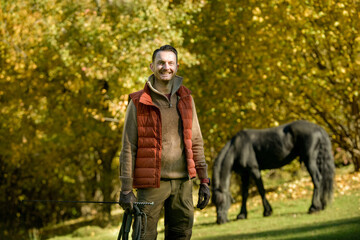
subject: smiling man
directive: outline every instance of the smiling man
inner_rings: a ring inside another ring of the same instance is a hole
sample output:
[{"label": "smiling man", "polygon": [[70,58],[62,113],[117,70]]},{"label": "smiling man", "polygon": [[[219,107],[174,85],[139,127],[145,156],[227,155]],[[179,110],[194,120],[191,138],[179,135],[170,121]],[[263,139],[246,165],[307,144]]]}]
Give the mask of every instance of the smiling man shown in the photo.
[{"label": "smiling man", "polygon": [[163,80],[165,85],[166,84],[173,85],[168,82],[170,81],[174,78],[179,66],[177,62],[176,54],[172,51],[157,51],[154,56],[155,58],[151,64],[150,63],[150,67],[153,72],[156,79],[156,80],[162,82]]},{"label": "smiling man", "polygon": [[[153,73],[148,79],[143,90],[130,94],[125,120],[120,158],[120,171],[121,189],[119,202],[123,209],[132,209],[134,201],[147,202],[154,202],[154,205],[140,205],[140,209],[147,215],[147,228],[141,239],[157,239],[157,225],[161,211],[164,207],[165,219],[165,239],[191,239],[194,214],[194,209],[192,195],[192,180],[198,175],[200,180],[199,197],[197,207],[203,209],[208,204],[210,196],[209,185],[210,181],[208,177],[203,146],[203,141],[193,99],[190,90],[182,85],[183,78],[176,75],[179,66],[177,52],[175,48],[169,45],[165,45],[154,51],[150,68]],[[137,189],[137,199],[133,192],[133,189]]]}]

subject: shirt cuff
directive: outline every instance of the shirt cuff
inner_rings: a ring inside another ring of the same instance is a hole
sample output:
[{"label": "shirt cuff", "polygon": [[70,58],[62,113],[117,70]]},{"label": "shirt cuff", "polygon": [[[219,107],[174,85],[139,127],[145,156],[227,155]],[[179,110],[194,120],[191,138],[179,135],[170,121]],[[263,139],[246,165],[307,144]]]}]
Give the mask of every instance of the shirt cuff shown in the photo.
[{"label": "shirt cuff", "polygon": [[210,185],[210,178],[202,178],[204,179],[200,179],[200,183],[205,183],[209,185]]},{"label": "shirt cuff", "polygon": [[206,166],[205,168],[198,168],[196,169],[198,176],[199,179],[204,179],[208,178],[207,170]]}]

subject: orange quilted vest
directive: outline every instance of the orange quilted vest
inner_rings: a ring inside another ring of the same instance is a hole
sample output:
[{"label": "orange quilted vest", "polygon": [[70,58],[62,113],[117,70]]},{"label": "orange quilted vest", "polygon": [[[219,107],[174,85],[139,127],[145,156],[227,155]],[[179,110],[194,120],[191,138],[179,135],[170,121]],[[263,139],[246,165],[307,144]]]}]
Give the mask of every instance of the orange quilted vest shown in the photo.
[{"label": "orange quilted vest", "polygon": [[[129,96],[135,105],[137,110],[138,138],[138,146],[135,164],[133,187],[136,188],[147,188],[152,187],[156,188],[160,187],[161,155],[161,151],[162,135],[160,111],[153,103],[150,94],[150,87],[146,84],[143,90],[133,93]],[[188,173],[190,178],[196,177],[195,163],[193,159],[192,142],[192,101],[190,95],[191,91],[182,85],[176,93],[179,97],[177,107],[179,111],[183,126],[183,135],[185,151],[186,156]]]}]

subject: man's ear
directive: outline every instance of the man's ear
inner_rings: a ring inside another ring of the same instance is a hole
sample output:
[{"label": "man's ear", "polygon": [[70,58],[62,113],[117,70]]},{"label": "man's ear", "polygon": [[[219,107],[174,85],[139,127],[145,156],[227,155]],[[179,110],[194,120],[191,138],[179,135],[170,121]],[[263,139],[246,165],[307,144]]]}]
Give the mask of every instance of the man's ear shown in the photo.
[{"label": "man's ear", "polygon": [[150,66],[149,66],[152,72],[154,72],[154,67],[153,63],[150,63]]}]

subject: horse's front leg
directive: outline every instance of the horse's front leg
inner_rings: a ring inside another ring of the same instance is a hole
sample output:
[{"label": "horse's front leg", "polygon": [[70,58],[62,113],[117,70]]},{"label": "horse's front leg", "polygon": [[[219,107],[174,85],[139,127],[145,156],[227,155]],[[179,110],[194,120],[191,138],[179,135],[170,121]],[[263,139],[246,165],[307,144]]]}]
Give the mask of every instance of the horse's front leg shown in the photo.
[{"label": "horse's front leg", "polygon": [[247,171],[243,171],[241,174],[241,178],[242,184],[241,182],[242,188],[241,186],[242,196],[242,201],[241,210],[239,214],[237,215],[237,219],[246,219],[247,217],[247,209],[246,205],[248,196],[249,182],[249,172]]},{"label": "horse's front leg", "polygon": [[252,169],[252,174],[255,180],[255,182],[262,200],[263,205],[264,209],[263,215],[264,217],[269,216],[272,214],[272,210],[271,206],[266,198],[265,193],[265,191],[263,183],[261,176],[260,170],[256,168],[257,169]]}]

